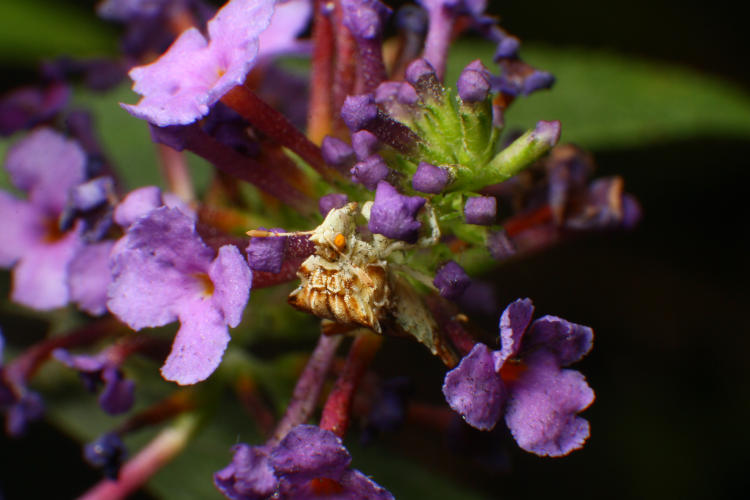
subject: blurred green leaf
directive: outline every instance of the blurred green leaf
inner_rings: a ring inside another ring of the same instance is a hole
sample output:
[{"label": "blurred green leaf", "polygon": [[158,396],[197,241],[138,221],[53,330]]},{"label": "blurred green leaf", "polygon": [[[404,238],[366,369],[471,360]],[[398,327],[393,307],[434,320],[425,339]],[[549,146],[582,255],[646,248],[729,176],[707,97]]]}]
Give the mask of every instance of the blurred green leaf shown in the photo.
[{"label": "blurred green leaf", "polygon": [[0,17],[3,21],[3,26],[0,32],[0,61],[33,66],[40,59],[60,56],[81,57],[103,56],[116,53],[117,44],[113,27],[97,18],[93,9],[70,2],[55,2],[35,0],[27,0],[19,1],[7,0],[0,3]]},{"label": "blurred green leaf", "polygon": [[[628,57],[610,52],[580,47],[561,48],[528,44],[522,47],[522,58],[536,67],[553,73],[558,80],[551,91],[541,91],[527,98],[520,98],[511,106],[507,120],[510,127],[531,128],[539,120],[560,120],[562,124],[562,141],[573,142],[590,149],[639,147],[649,144],[696,137],[747,138],[750,134],[750,96],[738,87],[714,77],[674,65]],[[497,67],[492,61],[493,46],[483,43],[462,43],[453,48],[447,81],[455,82],[463,65],[478,57],[496,73]]]}]

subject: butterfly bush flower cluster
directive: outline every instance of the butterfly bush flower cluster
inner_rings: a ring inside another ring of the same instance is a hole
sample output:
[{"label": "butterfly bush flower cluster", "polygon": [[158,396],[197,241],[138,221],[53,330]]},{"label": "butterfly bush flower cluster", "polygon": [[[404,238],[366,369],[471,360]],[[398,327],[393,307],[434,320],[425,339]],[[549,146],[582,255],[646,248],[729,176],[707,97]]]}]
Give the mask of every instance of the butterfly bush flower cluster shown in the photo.
[{"label": "butterfly bush flower cluster", "polygon": [[[78,308],[88,319],[72,331],[51,335],[0,365],[0,401],[9,434],[18,435],[43,414],[43,396],[29,387],[37,370],[47,363],[78,376],[106,413],[126,415],[124,422],[85,446],[87,460],[109,477],[90,491],[91,498],[115,498],[128,493],[184,448],[206,419],[221,387],[233,387],[255,421],[246,425],[266,436],[251,443],[226,443],[228,465],[214,474],[214,485],[230,499],[394,499],[387,486],[355,468],[342,440],[356,421],[371,438],[408,424],[408,405],[419,404],[420,395],[379,379],[370,366],[380,346],[394,336],[417,341],[445,364],[444,404],[468,425],[487,432],[503,420],[520,449],[554,458],[581,448],[591,433],[582,412],[595,400],[583,374],[567,367],[587,355],[594,341],[591,328],[549,315],[534,319],[531,299],[518,299],[502,310],[479,273],[585,232],[633,228],[641,214],[619,177],[590,180],[594,160],[576,146],[559,144],[563,123],[543,119],[527,132],[506,128],[506,110],[527,95],[552,88],[554,77],[520,59],[520,40],[500,27],[481,0],[424,0],[396,11],[379,0],[231,0],[218,9],[199,0],[105,0],[98,5],[99,16],[122,25],[122,56],[115,60],[46,62],[40,83],[13,91],[0,99],[0,133],[13,138],[4,163],[13,191],[0,191],[0,216],[4,220],[0,264],[11,272],[10,300],[29,310],[45,311]],[[167,187],[139,186],[128,192],[121,177],[130,166],[116,164],[99,142],[95,124],[85,111],[69,109],[70,92],[107,89],[124,80],[127,72],[138,102],[121,103],[122,111],[150,129]],[[288,398],[270,402],[253,370],[253,344],[247,341],[248,316],[290,306],[306,314],[316,326],[300,334],[316,342]],[[493,47],[493,60],[464,61],[456,83],[446,79],[453,42],[467,31]],[[153,362],[174,392],[167,399],[139,404],[140,375],[130,364],[135,357]],[[210,183],[196,191],[184,160],[188,154],[202,157],[212,170]],[[164,426],[160,434],[141,451],[126,451],[122,437],[149,426]],[[310,72],[304,77],[279,63],[286,57],[310,59]],[[473,315],[499,317],[499,332],[482,332]],[[286,304],[255,290],[292,286]],[[0,350],[19,336],[0,337]]]}]

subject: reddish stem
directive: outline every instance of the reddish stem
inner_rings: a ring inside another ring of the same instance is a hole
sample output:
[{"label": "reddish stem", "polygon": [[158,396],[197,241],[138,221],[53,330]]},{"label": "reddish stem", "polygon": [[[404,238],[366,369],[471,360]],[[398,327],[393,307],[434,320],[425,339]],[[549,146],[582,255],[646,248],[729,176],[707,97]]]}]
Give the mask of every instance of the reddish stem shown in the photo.
[{"label": "reddish stem", "polygon": [[508,237],[513,237],[532,227],[548,222],[552,220],[553,214],[551,207],[546,204],[532,211],[516,215],[504,222],[503,226]]},{"label": "reddish stem", "polygon": [[264,436],[269,436],[273,430],[275,423],[275,417],[264,401],[254,380],[249,375],[242,375],[237,379],[235,388],[240,401],[245,409],[255,421],[259,429]]},{"label": "reddish stem", "polygon": [[346,433],[350,420],[351,411],[354,395],[364,374],[382,343],[383,337],[367,332],[358,335],[355,339],[349,352],[345,366],[327,400],[321,418],[320,427],[336,433],[339,437],[343,437]]},{"label": "reddish stem", "polygon": [[316,0],[315,5],[315,17],[312,37],[314,46],[312,58],[312,65],[310,87],[310,97],[308,115],[308,135],[313,143],[320,144],[325,136],[331,133],[333,113],[332,108],[332,91],[334,59],[334,41],[332,25],[329,15],[327,0]]},{"label": "reddish stem", "polygon": [[88,325],[65,335],[50,338],[36,344],[27,350],[7,365],[5,370],[6,376],[9,382],[21,384],[30,379],[49,357],[54,350],[60,348],[67,349],[91,344],[105,337],[123,329],[123,325],[118,322],[113,318],[109,317]]},{"label": "reddish stem", "polygon": [[157,144],[157,148],[160,160],[163,175],[166,180],[169,190],[185,202],[192,202],[195,198],[194,188],[190,172],[185,158],[182,152],[177,151],[167,145],[161,144]]},{"label": "reddish stem", "polygon": [[290,150],[299,156],[320,174],[326,181],[333,181],[340,177],[336,172],[328,167],[323,160],[320,149],[295,127],[287,118],[264,102],[254,93],[242,84],[235,87],[222,97],[222,102],[234,110],[251,123],[253,127],[271,139]]},{"label": "reddish stem", "polygon": [[336,351],[343,337],[321,335],[315,348],[297,382],[290,402],[283,417],[277,426],[273,435],[269,441],[268,445],[275,445],[285,437],[291,429],[307,421],[315,407],[328,371]]},{"label": "reddish stem", "polygon": [[340,0],[336,0],[334,16],[336,43],[336,60],[334,70],[332,93],[334,120],[334,127],[337,134],[348,135],[348,131],[340,117],[339,113],[347,96],[353,94],[356,74],[356,59],[357,47],[356,42],[350,31],[343,25],[343,15]]}]

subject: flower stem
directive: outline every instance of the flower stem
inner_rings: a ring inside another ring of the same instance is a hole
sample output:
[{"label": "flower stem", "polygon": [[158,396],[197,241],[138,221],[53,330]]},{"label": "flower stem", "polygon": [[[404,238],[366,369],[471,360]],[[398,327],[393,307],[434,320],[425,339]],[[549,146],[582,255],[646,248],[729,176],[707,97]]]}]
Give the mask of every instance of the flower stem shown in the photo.
[{"label": "flower stem", "polygon": [[320,149],[295,127],[287,118],[264,102],[245,86],[240,85],[235,87],[222,97],[222,102],[234,110],[251,123],[253,127],[271,139],[295,153],[307,163],[329,182],[340,179],[340,174],[328,167],[323,160]]},{"label": "flower stem", "polygon": [[169,191],[176,195],[185,202],[189,203],[195,201],[195,194],[192,179],[188,167],[187,162],[183,154],[164,144],[157,144],[158,154],[160,159],[162,174],[166,180]]},{"label": "flower stem", "polygon": [[332,24],[330,19],[326,0],[315,0],[315,14],[313,32],[312,36],[314,45],[312,59],[310,89],[310,101],[308,113],[308,135],[311,141],[319,145],[325,136],[331,133],[333,117],[332,102],[332,86],[334,57],[334,42]]},{"label": "flower stem", "polygon": [[184,449],[197,427],[199,420],[196,415],[190,414],[181,417],[171,426],[163,430],[147,445],[136,455],[123,466],[116,481],[104,479],[80,497],[79,500],[112,500],[125,499],[143,485],[157,472]]},{"label": "flower stem", "polygon": [[321,335],[317,345],[311,355],[295,387],[291,400],[283,417],[277,426],[273,435],[269,441],[268,445],[274,445],[281,441],[291,429],[305,422],[310,416],[318,400],[325,378],[337,349],[342,339],[340,335],[333,336]]},{"label": "flower stem", "polygon": [[321,417],[320,428],[332,431],[342,438],[346,433],[350,419],[353,397],[365,372],[381,345],[384,338],[365,330],[356,337],[350,349],[345,366],[327,400]]}]

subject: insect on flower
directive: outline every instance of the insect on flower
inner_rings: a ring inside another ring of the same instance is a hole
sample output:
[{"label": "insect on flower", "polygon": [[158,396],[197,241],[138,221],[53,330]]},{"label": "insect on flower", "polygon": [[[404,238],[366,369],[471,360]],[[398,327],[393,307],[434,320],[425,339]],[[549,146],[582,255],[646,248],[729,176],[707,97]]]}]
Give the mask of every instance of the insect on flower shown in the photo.
[{"label": "insect on flower", "polygon": [[[431,234],[412,245],[377,234],[367,237],[358,230],[357,219],[363,217],[368,220],[372,202],[366,202],[361,209],[357,203],[350,203],[339,209],[331,210],[322,224],[310,232],[310,241],[315,245],[316,251],[301,264],[298,273],[301,283],[288,297],[288,302],[294,307],[324,319],[328,319],[343,325],[357,325],[369,328],[378,333],[383,333],[380,322],[388,311],[393,310],[391,300],[394,283],[392,272],[394,264],[385,259],[395,251],[434,244],[439,238],[439,230],[431,208],[426,211]],[[252,236],[283,236],[291,233],[273,233],[250,231]]]}]

